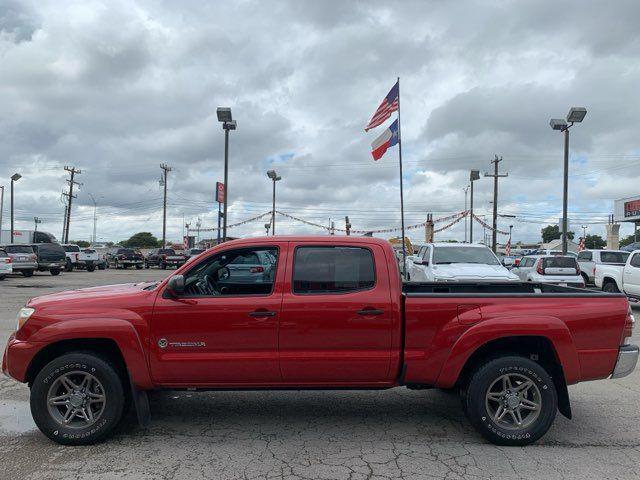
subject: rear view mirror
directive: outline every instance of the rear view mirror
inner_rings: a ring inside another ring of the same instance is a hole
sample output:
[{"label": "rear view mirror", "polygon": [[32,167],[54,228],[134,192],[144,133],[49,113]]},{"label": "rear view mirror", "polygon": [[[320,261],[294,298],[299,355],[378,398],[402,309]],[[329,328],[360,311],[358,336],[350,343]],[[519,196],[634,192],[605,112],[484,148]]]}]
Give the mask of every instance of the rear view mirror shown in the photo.
[{"label": "rear view mirror", "polygon": [[174,297],[177,297],[183,294],[185,289],[185,280],[183,275],[175,275],[169,279],[167,286],[167,290],[170,295]]}]

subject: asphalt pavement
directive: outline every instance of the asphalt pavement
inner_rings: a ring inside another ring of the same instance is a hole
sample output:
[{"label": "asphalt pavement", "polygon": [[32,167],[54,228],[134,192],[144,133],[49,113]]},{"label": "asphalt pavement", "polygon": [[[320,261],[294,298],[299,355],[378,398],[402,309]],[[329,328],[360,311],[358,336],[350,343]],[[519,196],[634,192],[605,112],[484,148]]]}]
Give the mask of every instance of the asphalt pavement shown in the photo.
[{"label": "asphalt pavement", "polygon": [[[140,429],[133,418],[128,418],[111,438],[101,444],[84,447],[62,447],[40,434],[30,416],[27,387],[3,376],[0,380],[0,479],[101,479],[273,479],[347,479],[354,480],[398,478],[413,479],[640,479],[640,371],[622,379],[589,382],[569,387],[574,417],[571,421],[559,415],[549,433],[537,444],[521,448],[488,445],[471,427],[461,411],[457,395],[436,390],[412,391],[402,388],[384,391],[172,392],[155,393],[151,396],[152,422],[147,430]],[[43,273],[30,278],[12,277],[0,283],[0,340],[3,346],[14,327],[16,311],[31,297],[72,288],[159,279],[171,272],[153,269],[138,271],[65,272],[57,278]],[[640,341],[636,330],[635,343]]]}]

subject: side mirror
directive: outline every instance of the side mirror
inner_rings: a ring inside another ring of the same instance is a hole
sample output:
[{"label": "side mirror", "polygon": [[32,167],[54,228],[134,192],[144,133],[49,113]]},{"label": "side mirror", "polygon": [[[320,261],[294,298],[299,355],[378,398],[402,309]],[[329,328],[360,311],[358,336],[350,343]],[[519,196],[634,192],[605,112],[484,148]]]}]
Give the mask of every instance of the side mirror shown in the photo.
[{"label": "side mirror", "polygon": [[177,297],[183,294],[185,290],[185,280],[183,275],[175,275],[170,278],[167,287],[167,292],[173,297]]},{"label": "side mirror", "polygon": [[429,265],[429,261],[427,260],[414,260],[414,262],[413,263],[417,265],[427,266]]}]

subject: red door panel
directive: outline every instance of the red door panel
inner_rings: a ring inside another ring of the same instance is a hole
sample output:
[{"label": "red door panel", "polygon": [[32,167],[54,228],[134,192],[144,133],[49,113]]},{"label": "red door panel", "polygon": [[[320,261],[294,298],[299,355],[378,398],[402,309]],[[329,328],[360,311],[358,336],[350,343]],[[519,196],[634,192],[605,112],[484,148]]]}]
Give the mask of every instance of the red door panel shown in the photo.
[{"label": "red door panel", "polygon": [[285,267],[287,242],[274,242],[279,249],[279,256],[273,290],[269,296],[254,295],[199,297],[176,299],[158,297],[154,309],[151,331],[150,359],[153,382],[164,385],[216,385],[254,386],[274,384],[281,381],[278,356],[278,327],[282,297],[282,283]]},{"label": "red door panel", "polygon": [[[391,353],[393,332],[397,328],[398,312],[392,307],[389,284],[389,273],[382,248],[372,244],[366,248],[372,251],[375,262],[376,284],[369,290],[332,294],[293,294],[292,289],[295,250],[291,247],[287,262],[287,273],[284,289],[279,338],[280,360],[283,381],[288,383],[324,385],[389,382],[390,378]],[[296,247],[303,247],[305,243],[297,243]]]}]

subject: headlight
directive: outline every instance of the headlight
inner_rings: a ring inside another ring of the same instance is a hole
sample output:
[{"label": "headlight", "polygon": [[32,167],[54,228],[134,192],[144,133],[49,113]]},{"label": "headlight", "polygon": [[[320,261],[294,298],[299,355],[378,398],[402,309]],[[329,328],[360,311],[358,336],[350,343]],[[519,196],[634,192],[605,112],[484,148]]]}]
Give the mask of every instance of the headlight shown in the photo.
[{"label": "headlight", "polygon": [[20,330],[21,328],[35,311],[35,309],[27,307],[24,307],[19,310],[17,317],[17,326],[16,331]]}]

